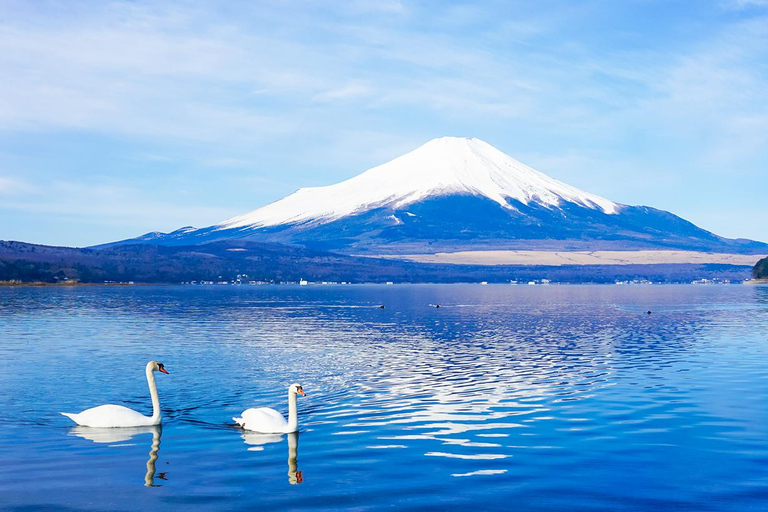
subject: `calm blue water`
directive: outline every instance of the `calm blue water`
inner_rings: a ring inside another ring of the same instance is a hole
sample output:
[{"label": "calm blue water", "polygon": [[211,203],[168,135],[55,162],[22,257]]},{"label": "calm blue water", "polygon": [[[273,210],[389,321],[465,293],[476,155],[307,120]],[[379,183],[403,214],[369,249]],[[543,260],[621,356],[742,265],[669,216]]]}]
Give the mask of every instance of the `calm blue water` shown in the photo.
[{"label": "calm blue water", "polygon": [[[768,510],[768,286],[500,286],[438,285],[434,286],[0,288],[0,510],[163,510],[378,510],[382,509],[461,510],[660,510]],[[104,403],[119,403],[151,413],[143,367],[150,358],[163,362],[172,374],[157,376],[165,420],[162,429],[104,433],[75,428],[59,411],[75,412]],[[246,437],[230,419],[247,407],[267,405],[286,413],[286,386],[300,381],[309,395],[299,399],[299,436]]]}]

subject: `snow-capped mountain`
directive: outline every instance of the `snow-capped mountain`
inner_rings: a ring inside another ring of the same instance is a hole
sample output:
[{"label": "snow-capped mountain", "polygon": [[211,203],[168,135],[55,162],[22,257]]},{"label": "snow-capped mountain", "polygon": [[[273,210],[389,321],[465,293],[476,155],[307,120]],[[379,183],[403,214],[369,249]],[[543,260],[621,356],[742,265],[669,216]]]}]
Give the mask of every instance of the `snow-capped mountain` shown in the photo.
[{"label": "snow-capped mountain", "polygon": [[433,140],[402,156],[335,185],[302,189],[280,200],[213,226],[197,229],[186,227],[165,235],[156,233],[118,243],[145,243],[165,245],[191,245],[215,240],[244,239],[305,245],[309,247],[355,253],[406,253],[480,249],[535,249],[572,250],[669,248],[729,252],[766,252],[768,245],[747,240],[728,240],[702,229],[670,213],[648,207],[623,205],[565,184],[531,168],[478,139],[444,137]]},{"label": "snow-capped mountain", "polygon": [[225,221],[219,225],[218,229],[253,228],[304,223],[323,224],[352,215],[357,215],[376,208],[389,208],[396,211],[429,198],[459,195],[482,197],[492,200],[505,209],[514,210],[511,199],[527,205],[533,203],[556,208],[567,202],[613,214],[619,209],[620,205],[601,197],[580,190],[551,178],[521,163],[485,142],[478,139],[444,137],[432,140],[413,151],[343,182],[330,186],[300,189],[287,197],[251,212]]}]

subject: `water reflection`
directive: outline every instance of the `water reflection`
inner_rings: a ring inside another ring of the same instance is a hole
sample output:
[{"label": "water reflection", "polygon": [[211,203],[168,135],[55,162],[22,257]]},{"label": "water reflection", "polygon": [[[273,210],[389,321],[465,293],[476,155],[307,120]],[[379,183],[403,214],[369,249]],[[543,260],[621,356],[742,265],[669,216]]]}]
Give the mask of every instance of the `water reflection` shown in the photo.
[{"label": "water reflection", "polygon": [[112,428],[97,428],[78,426],[71,429],[70,434],[101,444],[109,444],[120,443],[131,440],[135,436],[148,433],[152,433],[152,441],[148,459],[146,465],[146,471],[144,481],[145,487],[158,487],[161,485],[155,483],[155,478],[162,480],[167,480],[166,472],[162,472],[156,475],[156,463],[160,446],[162,433],[162,425],[155,426]]},{"label": "water reflection", "polygon": [[[288,482],[292,485],[303,483],[304,480],[302,472],[298,470],[297,456],[298,452],[298,440],[299,434],[296,432],[285,434],[287,436],[288,450]],[[250,445],[247,451],[262,451],[265,444],[282,442],[283,434],[262,434],[251,432],[245,432],[241,435],[246,445]]]},{"label": "water reflection", "polygon": [[[149,458],[146,464],[145,485],[147,487],[159,487],[161,484],[155,484],[154,479],[156,470],[155,465],[158,455],[162,430],[162,426],[159,425],[152,427],[152,442],[151,449],[149,453]],[[158,479],[166,481],[166,472],[160,472],[157,476]]]}]

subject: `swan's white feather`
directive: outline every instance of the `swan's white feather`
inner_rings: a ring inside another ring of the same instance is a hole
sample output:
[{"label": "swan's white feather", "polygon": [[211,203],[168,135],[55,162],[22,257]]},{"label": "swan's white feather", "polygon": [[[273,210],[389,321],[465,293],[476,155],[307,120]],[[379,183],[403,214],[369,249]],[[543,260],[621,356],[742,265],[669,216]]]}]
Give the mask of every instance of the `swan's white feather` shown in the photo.
[{"label": "swan's white feather", "polygon": [[160,424],[160,418],[153,420],[153,418],[145,416],[129,408],[118,405],[108,404],[84,410],[80,413],[60,413],[73,420],[77,424],[82,426],[108,428],[117,427],[127,427],[150,426]]},{"label": "swan's white feather", "polygon": [[261,408],[250,408],[244,411],[240,418],[233,418],[233,420],[247,430],[262,433],[288,433],[288,423],[282,415],[277,411],[270,408],[263,407]]}]

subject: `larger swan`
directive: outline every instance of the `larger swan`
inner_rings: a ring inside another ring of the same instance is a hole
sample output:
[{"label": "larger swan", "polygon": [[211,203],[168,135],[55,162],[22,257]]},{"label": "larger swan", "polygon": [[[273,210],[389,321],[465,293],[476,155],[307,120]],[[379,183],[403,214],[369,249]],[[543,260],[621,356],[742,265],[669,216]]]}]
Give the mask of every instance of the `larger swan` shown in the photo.
[{"label": "larger swan", "polygon": [[298,431],[297,408],[297,395],[306,396],[301,385],[296,383],[290,385],[288,391],[289,412],[288,417],[288,421],[277,411],[273,409],[264,407],[260,408],[250,408],[244,411],[240,417],[233,417],[234,421],[246,430],[267,434],[284,433],[290,433]]},{"label": "larger swan", "polygon": [[81,426],[106,428],[151,426],[161,424],[161,414],[157,389],[154,374],[157,371],[168,374],[163,364],[156,361],[149,361],[146,366],[146,375],[152,400],[153,412],[151,417],[144,416],[138,412],[123,406],[109,404],[88,409],[79,413],[60,413],[68,417]]}]

